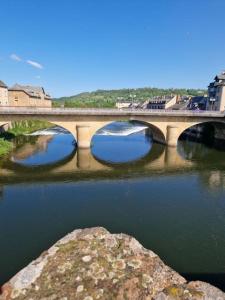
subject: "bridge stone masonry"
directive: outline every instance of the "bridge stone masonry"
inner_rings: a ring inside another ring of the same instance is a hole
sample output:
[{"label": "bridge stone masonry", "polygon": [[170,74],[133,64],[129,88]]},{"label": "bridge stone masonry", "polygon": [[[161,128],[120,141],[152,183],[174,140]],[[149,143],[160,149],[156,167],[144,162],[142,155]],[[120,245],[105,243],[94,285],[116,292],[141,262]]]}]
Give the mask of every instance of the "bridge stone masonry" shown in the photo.
[{"label": "bridge stone masonry", "polygon": [[72,133],[77,143],[78,148],[90,148],[92,138],[99,129],[115,121],[138,121],[148,126],[155,141],[171,146],[176,146],[180,135],[187,129],[195,125],[210,122],[214,122],[225,123],[225,116],[224,112],[208,111],[180,111],[158,110],[132,110],[126,109],[122,110],[116,109],[84,109],[62,108],[34,108],[0,107],[0,126],[3,126],[13,121],[29,120],[33,119],[38,120],[44,120],[67,129],[68,131]]}]

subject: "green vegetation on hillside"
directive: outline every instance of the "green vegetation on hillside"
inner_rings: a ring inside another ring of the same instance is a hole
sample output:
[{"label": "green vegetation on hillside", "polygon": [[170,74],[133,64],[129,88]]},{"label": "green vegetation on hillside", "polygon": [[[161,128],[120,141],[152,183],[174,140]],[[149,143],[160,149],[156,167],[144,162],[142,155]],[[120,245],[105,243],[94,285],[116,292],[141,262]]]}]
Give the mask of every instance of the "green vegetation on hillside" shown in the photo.
[{"label": "green vegetation on hillside", "polygon": [[108,108],[115,107],[115,103],[118,101],[138,101],[143,102],[153,97],[158,96],[180,95],[181,96],[187,95],[194,96],[204,95],[206,92],[205,90],[189,89],[169,89],[147,88],[141,88],[137,89],[131,89],[109,90],[99,90],[92,92],[83,93],[76,95],[68,97],[63,97],[54,99],[53,104],[54,107],[60,107],[62,104],[66,107],[94,108]]}]

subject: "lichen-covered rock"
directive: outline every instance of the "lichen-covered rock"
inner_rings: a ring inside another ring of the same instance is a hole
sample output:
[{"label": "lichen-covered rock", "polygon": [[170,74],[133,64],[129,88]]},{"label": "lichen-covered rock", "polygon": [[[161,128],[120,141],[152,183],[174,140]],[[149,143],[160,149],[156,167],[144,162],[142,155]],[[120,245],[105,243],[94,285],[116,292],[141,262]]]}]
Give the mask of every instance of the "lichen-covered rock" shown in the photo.
[{"label": "lichen-covered rock", "polygon": [[215,299],[220,300],[225,299],[224,293],[206,283],[198,282],[187,283],[184,278],[163,263],[159,257],[151,251],[144,248],[133,238],[127,235],[121,234],[111,234],[103,228],[97,228],[80,230],[76,230],[62,239],[37,259],[21,271],[2,287],[2,293],[0,300],[8,300],[12,299],[21,300],[67,300],[76,299],[80,300],[111,299],[123,300],[124,299],[139,300],[144,299],[148,300],[153,299],[157,300],[170,299]]}]

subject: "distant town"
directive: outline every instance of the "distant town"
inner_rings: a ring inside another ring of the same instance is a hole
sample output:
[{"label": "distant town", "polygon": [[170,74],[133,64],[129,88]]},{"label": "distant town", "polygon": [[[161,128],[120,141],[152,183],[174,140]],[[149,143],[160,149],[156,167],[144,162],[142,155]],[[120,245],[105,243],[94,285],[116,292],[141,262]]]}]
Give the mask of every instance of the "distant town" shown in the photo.
[{"label": "distant town", "polygon": [[121,90],[105,91],[101,90],[90,93],[83,93],[75,96],[56,99],[52,99],[50,95],[46,93],[43,87],[16,84],[9,88],[4,82],[0,80],[0,106],[33,107],[99,107],[115,107],[119,109],[131,109],[182,110],[200,110],[221,111],[225,111],[225,72],[223,72],[214,78],[214,81],[209,84],[207,91],[178,89],[171,89],[165,90],[153,88],[133,89],[131,94],[128,90]]},{"label": "distant town", "polygon": [[116,108],[134,108],[153,109],[188,110],[200,110],[225,111],[225,72],[220,73],[222,74],[217,75],[214,79],[214,81],[209,84],[208,89],[208,94],[199,96],[181,95],[174,95],[156,96],[149,99],[143,103],[139,101],[129,101],[122,99],[116,103]]}]

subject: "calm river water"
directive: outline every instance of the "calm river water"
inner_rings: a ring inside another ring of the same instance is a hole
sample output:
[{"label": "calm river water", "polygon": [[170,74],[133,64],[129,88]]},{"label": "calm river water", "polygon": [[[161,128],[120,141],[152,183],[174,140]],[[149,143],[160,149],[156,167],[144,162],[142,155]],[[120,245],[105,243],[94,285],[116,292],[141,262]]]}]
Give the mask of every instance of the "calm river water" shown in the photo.
[{"label": "calm river water", "polygon": [[201,144],[181,140],[177,148],[168,148],[152,142],[151,138],[142,131],[125,136],[130,130],[130,125],[120,123],[112,126],[109,130],[103,130],[93,138],[92,150],[76,150],[72,135],[63,133],[48,135],[27,136],[14,139],[15,149],[10,157],[0,160],[0,285],[6,281],[64,235],[77,228],[103,226],[113,233],[118,232],[128,233],[136,238],[146,247],[154,251],[170,266],[190,279],[199,279],[208,281],[225,290],[225,152],[208,148]]}]

